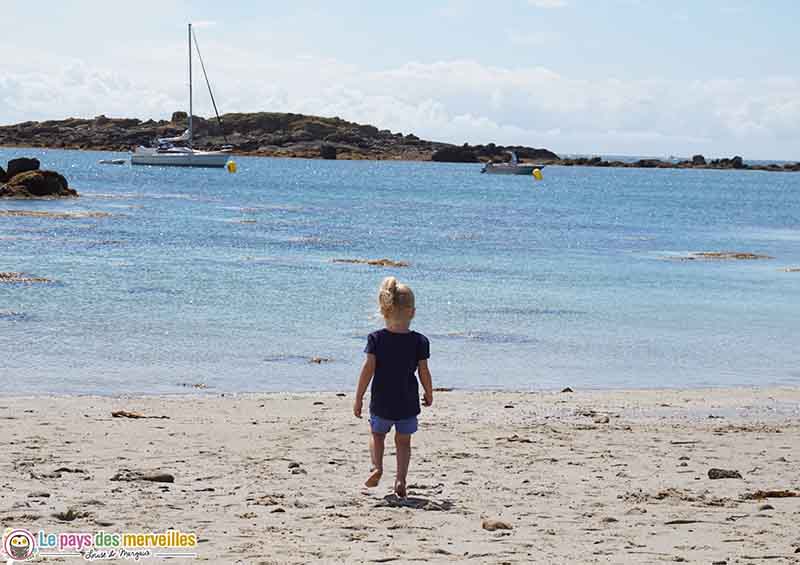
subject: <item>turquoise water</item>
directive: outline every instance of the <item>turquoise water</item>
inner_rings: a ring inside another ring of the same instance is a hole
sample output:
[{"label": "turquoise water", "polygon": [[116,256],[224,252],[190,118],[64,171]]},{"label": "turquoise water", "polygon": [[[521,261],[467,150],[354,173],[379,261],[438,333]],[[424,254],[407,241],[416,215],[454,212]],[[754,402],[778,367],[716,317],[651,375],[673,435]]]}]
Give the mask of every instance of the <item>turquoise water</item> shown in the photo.
[{"label": "turquoise water", "polygon": [[[0,161],[19,155],[37,155],[45,167],[62,171],[83,196],[75,201],[43,202],[1,201],[0,209],[110,212],[112,217],[73,219],[0,217],[0,271],[21,271],[55,280],[53,284],[0,284],[0,383],[10,393],[186,392],[182,384],[205,383],[212,391],[338,390],[354,387],[366,334],[380,326],[374,297],[381,278],[392,273],[415,288],[419,307],[414,327],[431,338],[431,368],[438,387],[524,389],[800,384],[798,336],[800,273],[784,273],[785,267],[800,267],[800,174],[689,170],[653,170],[547,167],[543,183],[527,177],[482,176],[477,165],[238,158],[239,172],[99,165],[97,159],[121,156],[106,153],[0,149]],[[709,249],[768,253],[774,260],[726,262],[679,262],[664,257]],[[411,267],[391,269],[331,262],[335,258],[385,258],[408,261]],[[333,359],[330,364],[310,364],[312,355]]]}]

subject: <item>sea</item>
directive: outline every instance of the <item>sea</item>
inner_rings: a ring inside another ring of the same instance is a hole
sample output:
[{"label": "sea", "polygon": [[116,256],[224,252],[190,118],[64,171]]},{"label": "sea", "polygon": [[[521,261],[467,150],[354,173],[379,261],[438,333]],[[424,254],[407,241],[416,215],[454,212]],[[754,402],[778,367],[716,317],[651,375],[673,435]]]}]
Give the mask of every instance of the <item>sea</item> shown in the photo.
[{"label": "sea", "polygon": [[[164,394],[189,392],[336,391],[354,389],[368,332],[382,327],[376,299],[381,278],[392,275],[413,288],[418,302],[413,328],[429,336],[434,386],[462,389],[533,390],[800,385],[800,272],[790,272],[800,266],[800,174],[738,171],[546,167],[542,182],[527,176],[480,175],[480,165],[382,161],[338,161],[235,157],[239,171],[104,165],[100,159],[125,158],[125,154],[32,149],[0,149],[0,162],[22,155],[40,158],[42,167],[62,172],[81,195],[79,199],[54,201],[0,201],[0,270],[47,278],[51,283],[0,283],[0,394]],[[754,260],[690,260],[692,252],[744,251],[772,257]],[[385,258],[409,263],[407,267],[382,267],[334,260]],[[3,211],[37,211],[68,215],[60,218],[10,215]]]}]

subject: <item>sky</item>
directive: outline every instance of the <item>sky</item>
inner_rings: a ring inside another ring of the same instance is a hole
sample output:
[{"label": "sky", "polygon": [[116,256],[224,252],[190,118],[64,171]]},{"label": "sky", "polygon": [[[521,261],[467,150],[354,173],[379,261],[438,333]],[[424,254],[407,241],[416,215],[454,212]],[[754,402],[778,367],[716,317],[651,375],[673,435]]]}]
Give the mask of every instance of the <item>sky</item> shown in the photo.
[{"label": "sky", "polygon": [[[444,142],[518,144],[548,148],[561,154],[742,156],[747,159],[800,160],[800,37],[800,2],[789,0],[410,0],[395,2],[359,0],[219,1],[138,0],[134,2],[79,0],[73,2],[3,0],[4,31],[0,38],[0,123],[105,115],[113,117],[168,118],[173,111],[188,109],[186,23],[193,22],[221,112],[279,111],[334,116]],[[199,73],[195,73],[195,115],[214,113]]]}]

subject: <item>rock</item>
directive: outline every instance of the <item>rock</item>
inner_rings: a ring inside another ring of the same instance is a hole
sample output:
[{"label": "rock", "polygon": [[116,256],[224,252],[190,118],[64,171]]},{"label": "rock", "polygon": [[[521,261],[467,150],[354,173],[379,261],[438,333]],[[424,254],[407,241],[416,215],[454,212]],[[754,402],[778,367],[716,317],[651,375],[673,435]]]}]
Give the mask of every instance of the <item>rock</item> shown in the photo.
[{"label": "rock", "polygon": [[48,492],[40,491],[36,492],[32,492],[28,494],[28,498],[48,498],[52,495]]},{"label": "rock", "polygon": [[463,163],[477,163],[478,161],[477,157],[473,149],[468,146],[463,147],[451,146],[444,147],[434,152],[431,157],[432,161],[440,162]]},{"label": "rock", "polygon": [[61,174],[51,171],[40,171],[36,170],[16,174],[4,185],[0,186],[0,197],[11,198],[32,198],[55,197],[78,197],[77,191],[68,187],[67,181]]},{"label": "rock", "polygon": [[708,471],[708,475],[709,479],[741,479],[743,478],[739,472],[735,470],[729,470],[713,468]]},{"label": "rock", "polygon": [[296,467],[291,469],[291,474],[296,475],[303,474],[307,474],[307,471],[300,467]]},{"label": "rock", "polygon": [[751,253],[752,252],[733,252],[725,251],[723,252],[699,252],[691,253],[685,256],[671,257],[664,257],[667,259],[682,261],[703,260],[749,260],[770,259],[774,259],[774,257],[768,255]]},{"label": "rock", "polygon": [[513,529],[512,525],[506,522],[494,519],[484,519],[482,522],[482,528],[488,531],[505,530],[509,530]]},{"label": "rock", "polygon": [[334,264],[335,263],[365,264],[374,266],[391,267],[408,267],[409,263],[402,261],[396,261],[384,258],[382,259],[333,259]]},{"label": "rock", "polygon": [[705,166],[706,164],[706,160],[704,156],[700,154],[696,155],[694,155],[691,160],[692,165],[695,166]]},{"label": "rock", "polygon": [[569,387],[565,387],[565,388],[561,390],[561,393],[573,393],[574,391],[573,389]]},{"label": "rock", "polygon": [[603,523],[615,523],[619,520],[613,517],[605,517],[600,521]]},{"label": "rock", "polygon": [[127,482],[140,481],[164,483],[174,483],[175,479],[172,474],[161,472],[149,472],[135,471],[127,469],[122,469],[109,480]]},{"label": "rock", "polygon": [[744,168],[744,165],[743,160],[741,156],[734,156],[731,160],[731,166],[735,169],[740,169]]},{"label": "rock", "polygon": [[296,462],[291,462],[288,466],[289,470],[290,469],[300,468],[301,467],[300,463]]},{"label": "rock", "polygon": [[611,421],[608,415],[598,415],[593,419],[594,423],[599,424],[607,424]]},{"label": "rock", "polygon": [[328,160],[335,160],[337,157],[337,151],[336,147],[330,144],[324,143],[320,146],[320,158]]},{"label": "rock", "polygon": [[0,184],[4,183],[6,182],[8,178],[6,170],[4,168],[0,167]]},{"label": "rock", "polygon": [[176,124],[183,124],[188,122],[188,113],[184,111],[174,111],[171,117],[171,123]]},{"label": "rock", "polygon": [[8,161],[6,176],[10,179],[18,174],[31,171],[39,170],[40,166],[40,161],[35,158],[30,158],[22,157]]},{"label": "rock", "polygon": [[278,507],[271,510],[271,513],[284,513],[286,512],[284,508],[280,507]]},{"label": "rock", "polygon": [[5,283],[52,283],[53,281],[49,279],[41,277],[35,277],[27,276],[26,274],[17,272],[0,272],[0,284]]},{"label": "rock", "polygon": [[774,506],[773,506],[770,504],[764,504],[759,507],[759,511],[763,511],[774,510]]}]

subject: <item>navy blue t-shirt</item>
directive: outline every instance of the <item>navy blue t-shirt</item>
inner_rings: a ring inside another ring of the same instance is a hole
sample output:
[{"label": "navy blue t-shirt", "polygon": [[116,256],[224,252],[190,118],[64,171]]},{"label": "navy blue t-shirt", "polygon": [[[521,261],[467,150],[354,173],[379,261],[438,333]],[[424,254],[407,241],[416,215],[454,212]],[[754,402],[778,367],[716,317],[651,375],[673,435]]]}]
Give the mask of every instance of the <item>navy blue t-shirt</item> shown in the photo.
[{"label": "navy blue t-shirt", "polygon": [[420,405],[418,383],[415,373],[418,367],[418,361],[430,358],[429,340],[423,335],[415,331],[404,333],[397,333],[382,329],[369,334],[364,352],[376,356],[376,366],[371,387],[370,413],[385,419],[400,420],[414,417],[420,413]]}]

